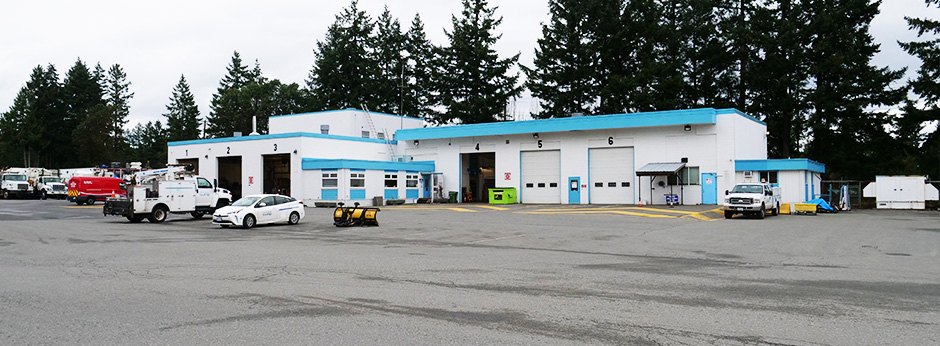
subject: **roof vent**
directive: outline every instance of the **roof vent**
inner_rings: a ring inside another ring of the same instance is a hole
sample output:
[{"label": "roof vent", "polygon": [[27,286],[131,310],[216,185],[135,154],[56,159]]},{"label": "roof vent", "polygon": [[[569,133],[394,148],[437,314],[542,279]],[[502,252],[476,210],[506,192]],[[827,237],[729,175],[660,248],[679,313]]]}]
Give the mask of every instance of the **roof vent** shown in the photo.
[{"label": "roof vent", "polygon": [[580,112],[576,112],[574,113],[570,113],[570,116],[573,117],[580,117],[584,116],[584,113]]}]

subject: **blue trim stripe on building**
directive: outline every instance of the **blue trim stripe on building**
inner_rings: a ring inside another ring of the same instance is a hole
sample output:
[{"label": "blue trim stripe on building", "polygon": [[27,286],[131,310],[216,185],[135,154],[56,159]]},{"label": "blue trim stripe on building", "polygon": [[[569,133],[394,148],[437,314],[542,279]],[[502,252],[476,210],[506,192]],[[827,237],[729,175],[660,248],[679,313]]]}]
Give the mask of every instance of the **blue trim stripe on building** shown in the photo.
[{"label": "blue trim stripe on building", "polygon": [[399,171],[408,170],[426,172],[433,172],[435,168],[435,161],[422,161],[402,162],[380,161],[342,159],[328,159],[304,158],[301,165],[303,170],[332,169],[355,169],[368,170]]},{"label": "blue trim stripe on building", "polygon": [[[230,137],[193,140],[170,142],[166,145],[173,146],[218,143],[248,141],[273,139],[288,138],[315,138],[339,140],[353,141],[385,144],[387,140],[378,139],[347,136],[333,135],[305,132],[294,132],[292,133],[274,134],[250,136]],[[397,140],[390,140],[391,143],[397,145]]]},{"label": "blue trim stripe on building", "polygon": [[336,189],[323,189],[321,192],[322,199],[327,200],[336,200],[338,196],[338,190]]},{"label": "blue trim stripe on building", "polygon": [[775,171],[798,170],[805,170],[820,173],[825,173],[825,165],[821,163],[808,159],[802,158],[796,159],[778,159],[756,160],[735,160],[735,171]]},{"label": "blue trim stripe on building", "polygon": [[393,199],[398,199],[398,189],[385,189],[384,192],[384,197],[386,200]]},{"label": "blue trim stripe on building", "polygon": [[589,116],[560,118],[537,120],[503,122],[409,129],[404,129],[396,131],[396,140],[416,140],[484,136],[574,131],[579,130],[594,130],[620,128],[628,128],[706,124],[715,124],[718,114],[737,114],[762,124],[759,120],[732,109],[717,110],[712,108],[696,109]]},{"label": "blue trim stripe on building", "polygon": [[366,198],[365,195],[365,189],[351,189],[350,192],[350,199],[357,200],[361,200]]},{"label": "blue trim stripe on building", "polygon": [[407,189],[406,192],[406,198],[412,199],[415,198],[419,198],[419,190],[417,189]]}]

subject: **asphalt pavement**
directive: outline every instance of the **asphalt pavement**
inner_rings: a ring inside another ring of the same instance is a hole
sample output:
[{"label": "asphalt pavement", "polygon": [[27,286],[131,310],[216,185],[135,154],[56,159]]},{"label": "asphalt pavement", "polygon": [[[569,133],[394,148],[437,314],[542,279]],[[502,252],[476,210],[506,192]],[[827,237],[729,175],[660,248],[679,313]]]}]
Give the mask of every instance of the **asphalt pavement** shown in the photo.
[{"label": "asphalt pavement", "polygon": [[644,345],[925,345],[940,344],[940,213],[934,211],[857,211],[811,216],[777,216],[764,219],[707,217],[713,206],[689,206],[660,211],[628,206],[511,206],[455,205],[386,207],[378,215],[380,227],[336,228],[331,223],[332,208],[310,208],[300,224],[223,229],[185,215],[174,215],[163,224],[131,224],[123,218],[102,216],[100,206],[81,207],[55,200],[0,200],[0,344],[89,344],[191,344],[572,345],[595,344]]}]

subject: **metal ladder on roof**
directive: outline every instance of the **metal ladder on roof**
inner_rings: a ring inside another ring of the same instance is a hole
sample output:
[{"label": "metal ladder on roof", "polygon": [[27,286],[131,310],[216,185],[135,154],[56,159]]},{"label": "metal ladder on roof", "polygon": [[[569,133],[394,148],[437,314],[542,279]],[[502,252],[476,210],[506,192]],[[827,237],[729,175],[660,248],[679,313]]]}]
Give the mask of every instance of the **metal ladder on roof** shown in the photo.
[{"label": "metal ladder on roof", "polygon": [[[372,118],[370,112],[365,104],[362,104],[363,109],[370,129],[370,137],[373,133],[378,137],[378,133]],[[388,135],[387,131],[383,133],[383,139],[386,145],[390,158],[393,158],[395,155],[394,147],[391,142]]]}]

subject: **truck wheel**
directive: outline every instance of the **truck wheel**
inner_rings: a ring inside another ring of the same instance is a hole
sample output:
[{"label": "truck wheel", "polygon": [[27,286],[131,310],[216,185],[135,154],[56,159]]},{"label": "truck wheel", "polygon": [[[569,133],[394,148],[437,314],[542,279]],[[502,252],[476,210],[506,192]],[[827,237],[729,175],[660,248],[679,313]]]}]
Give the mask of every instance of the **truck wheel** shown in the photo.
[{"label": "truck wheel", "polygon": [[145,215],[138,214],[134,214],[130,216],[126,216],[127,219],[132,223],[139,223],[143,220],[144,216]]},{"label": "truck wheel", "polygon": [[47,198],[47,192],[44,190],[42,190],[40,194],[41,201],[42,200],[46,200]]},{"label": "truck wheel", "polygon": [[288,224],[293,225],[299,223],[300,217],[298,212],[292,212],[289,217],[288,222]]},{"label": "truck wheel", "polygon": [[766,210],[764,205],[762,204],[760,211],[757,214],[758,218],[760,219],[764,219],[766,215]]},{"label": "truck wheel", "polygon": [[247,229],[251,228],[256,225],[256,220],[254,216],[250,214],[248,215],[247,215],[243,221],[243,227]]},{"label": "truck wheel", "polygon": [[775,208],[771,210],[771,215],[773,216],[777,216],[779,213],[780,207],[779,202]]},{"label": "truck wheel", "polygon": [[3,200],[4,199],[8,199],[10,198],[10,194],[9,191],[4,190],[2,193]]},{"label": "truck wheel", "polygon": [[168,208],[162,205],[159,205],[154,207],[152,211],[148,216],[148,221],[152,223],[161,223],[165,221],[167,217],[168,213]]},{"label": "truck wheel", "polygon": [[85,204],[91,206],[89,205],[94,205],[96,201],[94,197],[88,197],[85,202]]},{"label": "truck wheel", "polygon": [[204,212],[200,211],[194,211],[190,213],[193,218],[196,219],[201,219],[205,214]]},{"label": "truck wheel", "polygon": [[733,211],[724,211],[724,215],[726,219],[731,219],[733,217],[734,213]]}]

